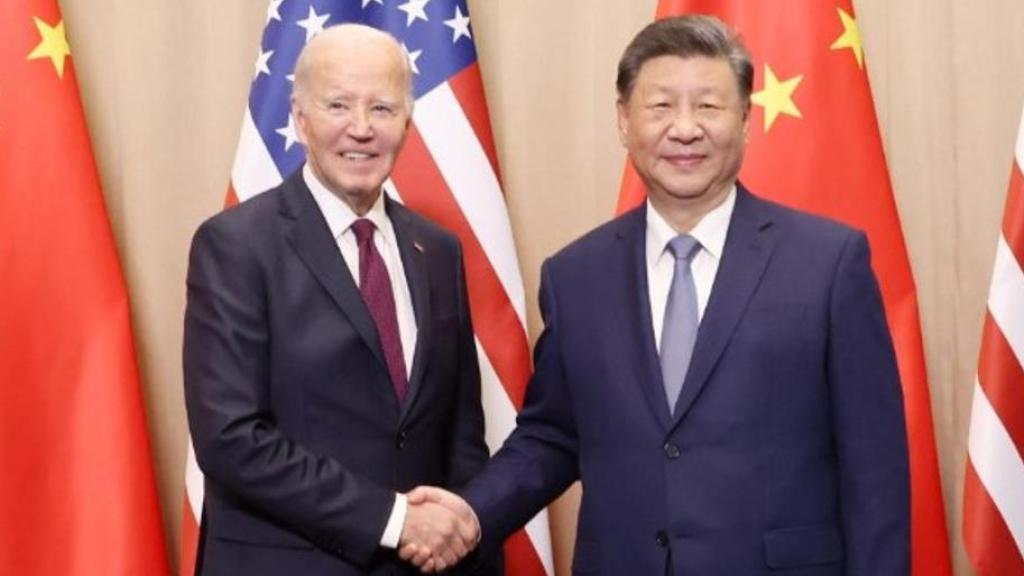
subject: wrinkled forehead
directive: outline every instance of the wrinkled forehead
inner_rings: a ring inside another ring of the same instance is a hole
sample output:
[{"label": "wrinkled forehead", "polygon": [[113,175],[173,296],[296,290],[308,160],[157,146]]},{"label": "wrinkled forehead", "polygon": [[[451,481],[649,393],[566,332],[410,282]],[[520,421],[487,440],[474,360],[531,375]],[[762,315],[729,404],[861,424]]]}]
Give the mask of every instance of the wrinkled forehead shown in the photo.
[{"label": "wrinkled forehead", "polygon": [[660,55],[645,60],[639,69],[634,80],[630,96],[636,92],[693,90],[725,92],[739,94],[739,82],[726,58],[714,57],[700,55],[692,56]]},{"label": "wrinkled forehead", "polygon": [[400,91],[408,91],[411,80],[408,61],[400,45],[390,36],[383,32],[363,26],[351,25],[343,25],[330,28],[310,41],[300,54],[295,71],[295,88],[301,90],[325,83],[335,84],[339,83],[358,84],[362,82],[372,82],[376,84],[394,84]]}]

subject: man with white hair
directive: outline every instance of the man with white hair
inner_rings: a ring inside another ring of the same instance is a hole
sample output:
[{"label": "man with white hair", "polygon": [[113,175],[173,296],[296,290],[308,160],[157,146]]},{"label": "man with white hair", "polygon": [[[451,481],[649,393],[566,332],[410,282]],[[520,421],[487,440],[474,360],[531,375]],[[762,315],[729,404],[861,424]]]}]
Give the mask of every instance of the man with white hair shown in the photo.
[{"label": "man with white hair", "polygon": [[[390,35],[359,24],[329,28],[306,45],[297,61],[291,113],[308,158],[305,166],[278,186],[208,220],[196,231],[190,257],[184,352],[185,388],[190,430],[206,486],[197,574],[298,575],[414,574],[395,552],[400,545],[431,552],[437,569],[447,568],[469,552],[478,539],[478,527],[472,515],[459,516],[434,503],[408,505],[403,493],[422,483],[459,490],[487,460],[477,361],[460,246],[455,237],[381,193],[405,139],[413,107],[410,65],[399,44]],[[487,562],[473,562],[477,570],[491,571]]]}]

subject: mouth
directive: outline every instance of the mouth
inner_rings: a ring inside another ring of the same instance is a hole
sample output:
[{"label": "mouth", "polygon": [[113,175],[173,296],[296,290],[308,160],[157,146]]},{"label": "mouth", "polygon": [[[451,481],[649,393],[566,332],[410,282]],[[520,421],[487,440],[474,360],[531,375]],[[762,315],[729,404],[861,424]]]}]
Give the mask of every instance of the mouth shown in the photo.
[{"label": "mouth", "polygon": [[340,153],[340,156],[347,161],[359,162],[363,162],[375,159],[378,155],[374,153],[354,151],[347,151]]},{"label": "mouth", "polygon": [[692,153],[681,153],[677,154],[663,155],[662,158],[672,165],[681,168],[691,168],[700,164],[707,156],[706,154]]}]

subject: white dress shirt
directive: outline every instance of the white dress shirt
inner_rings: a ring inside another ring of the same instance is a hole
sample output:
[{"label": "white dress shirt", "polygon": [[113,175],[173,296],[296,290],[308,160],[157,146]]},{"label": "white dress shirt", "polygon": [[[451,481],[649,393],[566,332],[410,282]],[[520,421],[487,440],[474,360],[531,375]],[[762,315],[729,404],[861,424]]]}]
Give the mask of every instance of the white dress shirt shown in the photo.
[{"label": "white dress shirt", "polygon": [[[411,376],[412,364],[417,338],[417,329],[411,296],[393,225],[385,210],[383,191],[363,218],[371,220],[376,228],[373,241],[386,266],[394,295],[398,325],[407,379]],[[328,225],[344,260],[357,286],[360,282],[360,267],[357,239],[350,226],[361,216],[356,215],[349,206],[320,182],[307,164],[303,170],[303,177]],[[406,495],[398,494],[380,542],[384,547],[397,548],[407,509]]]},{"label": "white dress shirt", "polygon": [[[723,202],[705,215],[688,233],[699,242],[700,248],[690,263],[696,289],[698,309],[698,322],[702,320],[719,266],[735,202],[736,190],[734,185]],[[674,272],[675,259],[668,249],[668,242],[678,234],[658,212],[648,199],[646,223],[646,264],[652,324],[656,344],[660,354],[660,349],[665,310]]]}]

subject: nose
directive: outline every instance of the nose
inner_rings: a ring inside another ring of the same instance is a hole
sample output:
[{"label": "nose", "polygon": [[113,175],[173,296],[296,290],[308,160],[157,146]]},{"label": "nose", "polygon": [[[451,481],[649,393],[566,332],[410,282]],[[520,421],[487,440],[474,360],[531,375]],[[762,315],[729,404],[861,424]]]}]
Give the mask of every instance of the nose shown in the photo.
[{"label": "nose", "polygon": [[696,114],[690,109],[685,107],[681,107],[676,114],[670,127],[669,136],[683,142],[690,142],[701,138],[704,134],[703,128]]},{"label": "nose", "polygon": [[373,134],[373,128],[369,111],[362,107],[358,107],[352,111],[346,132],[351,137],[358,140],[366,140],[372,138]]}]

